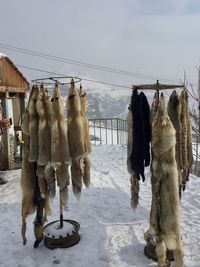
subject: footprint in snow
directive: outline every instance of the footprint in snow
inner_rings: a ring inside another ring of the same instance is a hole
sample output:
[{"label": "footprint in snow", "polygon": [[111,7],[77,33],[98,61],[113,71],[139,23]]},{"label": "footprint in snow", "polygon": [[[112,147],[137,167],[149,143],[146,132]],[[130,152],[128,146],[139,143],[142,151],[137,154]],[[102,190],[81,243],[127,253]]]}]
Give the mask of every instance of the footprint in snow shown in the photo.
[{"label": "footprint in snow", "polygon": [[109,171],[106,171],[102,172],[102,174],[107,175],[109,174]]}]

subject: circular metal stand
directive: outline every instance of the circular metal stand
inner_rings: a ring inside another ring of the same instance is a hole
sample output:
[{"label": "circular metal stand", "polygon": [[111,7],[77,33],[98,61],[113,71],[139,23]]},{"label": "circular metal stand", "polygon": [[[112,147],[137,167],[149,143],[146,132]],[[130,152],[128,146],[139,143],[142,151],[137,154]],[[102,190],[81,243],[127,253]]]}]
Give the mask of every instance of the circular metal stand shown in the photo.
[{"label": "circular metal stand", "polygon": [[[145,256],[149,258],[150,259],[154,259],[152,260],[157,261],[156,248],[156,246],[151,244],[147,244],[144,248],[144,252]],[[174,256],[172,251],[167,250],[167,260],[170,261],[174,261]]]},{"label": "circular metal stand", "polygon": [[[80,236],[78,232],[80,228],[80,227],[79,223],[73,220],[63,220],[63,228],[57,227],[57,226],[60,222],[60,220],[57,220],[50,223],[46,225],[43,229],[44,243],[46,247],[50,249],[61,248],[65,248],[70,247],[77,244],[80,240]],[[72,228],[70,230],[66,230],[65,227],[66,225],[68,228]]]},{"label": "circular metal stand", "polygon": [[55,77],[49,77],[37,79],[32,80],[31,82],[37,84],[41,84],[45,85],[54,86],[56,82],[57,83],[60,85],[71,84],[72,80],[73,80],[74,84],[75,83],[81,82],[81,78],[77,77],[69,76],[57,76]]}]

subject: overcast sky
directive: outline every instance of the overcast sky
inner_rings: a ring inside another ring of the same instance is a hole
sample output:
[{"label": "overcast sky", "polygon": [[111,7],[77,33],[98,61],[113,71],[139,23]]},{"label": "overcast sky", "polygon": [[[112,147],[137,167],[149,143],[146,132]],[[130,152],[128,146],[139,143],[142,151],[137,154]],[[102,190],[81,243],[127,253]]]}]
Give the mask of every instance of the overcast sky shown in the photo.
[{"label": "overcast sky", "polygon": [[[200,63],[200,0],[194,0],[78,0],[0,0],[0,42],[6,44],[28,49],[53,55],[99,65],[111,67],[141,74],[162,77],[172,80],[182,80],[185,69],[190,82],[197,83],[197,72],[196,68]],[[128,85],[139,82],[146,83],[148,80],[118,75],[62,63],[39,58],[10,51],[0,47],[0,52],[6,53],[14,63],[66,74],[76,73],[96,79]],[[21,69],[25,76],[30,79],[47,75]]]}]

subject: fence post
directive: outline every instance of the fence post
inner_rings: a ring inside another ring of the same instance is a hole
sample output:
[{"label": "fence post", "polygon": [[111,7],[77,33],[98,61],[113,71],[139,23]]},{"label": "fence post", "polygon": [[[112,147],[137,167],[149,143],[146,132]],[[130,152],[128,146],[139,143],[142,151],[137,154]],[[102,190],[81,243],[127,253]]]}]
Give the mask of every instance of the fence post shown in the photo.
[{"label": "fence post", "polygon": [[95,119],[94,122],[94,134],[95,146],[96,144],[96,132],[95,123]]},{"label": "fence post", "polygon": [[117,144],[119,144],[119,131],[118,118],[117,119]]},{"label": "fence post", "polygon": [[102,140],[101,129],[101,119],[99,120],[100,126],[100,144],[102,144]]}]

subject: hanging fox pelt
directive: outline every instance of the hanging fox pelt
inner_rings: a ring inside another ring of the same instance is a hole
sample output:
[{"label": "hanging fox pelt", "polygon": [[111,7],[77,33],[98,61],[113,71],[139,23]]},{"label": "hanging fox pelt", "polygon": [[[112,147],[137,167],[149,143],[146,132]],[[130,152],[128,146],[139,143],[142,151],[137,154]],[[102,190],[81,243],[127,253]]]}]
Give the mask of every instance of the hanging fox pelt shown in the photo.
[{"label": "hanging fox pelt", "polygon": [[182,172],[182,184],[184,190],[185,188],[186,182],[188,181],[190,170],[192,166],[193,162],[192,149],[192,132],[191,121],[188,108],[188,94],[186,89],[184,89],[181,93],[180,97],[181,107],[181,113],[182,133],[181,139],[182,151],[182,159],[183,163]]},{"label": "hanging fox pelt", "polygon": [[127,153],[127,169],[128,171],[131,175],[130,179],[131,187],[131,205],[134,209],[137,207],[139,199],[139,183],[137,177],[137,176],[133,170],[132,169],[130,158],[132,151],[133,133],[133,118],[131,108],[130,110],[130,106],[128,109],[127,121],[128,125],[128,134]]},{"label": "hanging fox pelt", "polygon": [[82,86],[80,86],[79,97],[80,95],[81,108],[81,112],[83,120],[84,139],[84,144],[85,154],[87,155],[91,153],[91,145],[89,131],[89,122],[87,116],[87,106],[86,97],[86,93],[82,88]]},{"label": "hanging fox pelt", "polygon": [[[151,173],[151,185],[152,199],[151,203],[150,222],[150,227],[144,234],[144,238],[147,243],[147,244],[156,245],[157,240],[158,236],[158,223],[157,218],[159,203],[159,196],[158,187],[156,183],[156,179],[153,174],[152,164],[153,160],[153,152],[151,147],[151,163],[150,167]],[[159,92],[155,92],[153,99],[153,101],[151,107],[151,125],[152,125],[158,110],[159,104]]]},{"label": "hanging fox pelt", "polygon": [[132,170],[132,166],[131,163],[130,158],[132,151],[133,135],[133,119],[132,112],[129,106],[128,111],[127,119],[128,129],[128,135],[127,152],[127,169],[130,174],[132,174],[135,172]]},{"label": "hanging fox pelt", "polygon": [[36,103],[38,99],[39,89],[37,86],[33,86],[32,91],[32,92],[28,107],[29,117],[30,115],[29,123],[29,127],[30,145],[30,150],[29,161],[32,162],[37,162],[38,158],[39,148],[38,137],[38,133],[39,117],[37,112]]},{"label": "hanging fox pelt", "polygon": [[55,169],[63,163],[69,164],[70,160],[69,149],[67,135],[67,123],[65,122],[64,113],[64,109],[62,101],[60,95],[60,90],[58,84],[56,83],[53,93],[52,104],[51,125],[51,164]]},{"label": "hanging fox pelt", "polygon": [[59,188],[60,194],[61,205],[64,207],[68,206],[67,205],[68,199],[68,186],[70,182],[69,167],[69,166],[63,163],[58,167],[56,171],[57,184]]},{"label": "hanging fox pelt", "polygon": [[72,80],[70,87],[69,93],[67,99],[67,114],[68,134],[68,140],[69,144],[70,154],[73,159],[80,159],[80,158],[85,156],[84,137],[84,129],[82,116],[81,111],[81,107],[80,98],[78,93],[75,87],[74,81]]},{"label": "hanging fox pelt", "polygon": [[86,94],[84,90],[83,91],[82,86],[80,86],[79,97],[80,95],[81,108],[81,112],[83,121],[84,139],[84,143],[85,155],[86,155],[83,160],[83,169],[84,167],[83,174],[83,181],[86,187],[89,187],[90,185],[90,160],[88,156],[88,154],[90,154],[92,149],[91,146],[89,131],[89,122],[87,116],[87,109]]},{"label": "hanging fox pelt", "polygon": [[48,93],[44,88],[42,84],[41,86],[38,99],[36,104],[37,110],[37,112],[39,116],[39,125],[38,129],[39,141],[39,150],[38,161],[38,165],[46,166],[49,161],[50,161],[51,157],[51,131],[50,127],[51,119],[51,103],[49,99]]},{"label": "hanging fox pelt", "polygon": [[79,159],[72,159],[71,170],[72,187],[74,195],[79,199],[81,194],[82,186],[83,168],[82,164],[83,162],[83,158]]},{"label": "hanging fox pelt", "polygon": [[176,159],[178,171],[179,179],[180,197],[181,195],[182,180],[181,169],[183,168],[182,157],[182,153],[181,138],[182,134],[181,115],[181,104],[179,100],[179,97],[176,91],[174,90],[170,96],[167,109],[169,117],[176,131]]},{"label": "hanging fox pelt", "polygon": [[45,212],[44,216],[45,220],[47,220],[47,216],[50,215],[51,215],[50,200],[50,195],[48,189],[47,181],[45,175],[45,166],[43,166],[37,165],[37,172],[36,172],[38,179],[39,190],[42,198],[44,199],[44,208]]},{"label": "hanging fox pelt", "polygon": [[152,166],[152,174],[155,179],[156,187],[158,191],[159,198],[157,210],[156,222],[158,231],[157,235],[158,239],[156,250],[159,266],[165,266],[166,262],[166,249],[173,250],[175,259],[176,267],[183,267],[183,260],[182,243],[180,235],[180,205],[179,200],[178,177],[177,165],[175,156],[176,132],[171,121],[170,120],[165,107],[165,99],[162,93],[161,95],[158,109],[154,118],[152,126],[152,149],[153,153]]},{"label": "hanging fox pelt", "polygon": [[28,107],[26,107],[25,111],[22,116],[22,122],[23,122],[21,126],[22,130],[23,133],[29,136],[29,127],[30,117],[28,109]]},{"label": "hanging fox pelt", "polygon": [[23,244],[25,245],[27,241],[25,234],[26,232],[26,218],[27,216],[32,214],[35,212],[36,206],[34,201],[35,183],[36,177],[36,173],[32,163],[28,161],[30,150],[30,140],[28,136],[24,134],[23,137],[24,141],[22,155],[22,166],[21,179],[22,199],[22,212],[21,210],[22,218],[22,225],[21,232],[23,240]]}]

